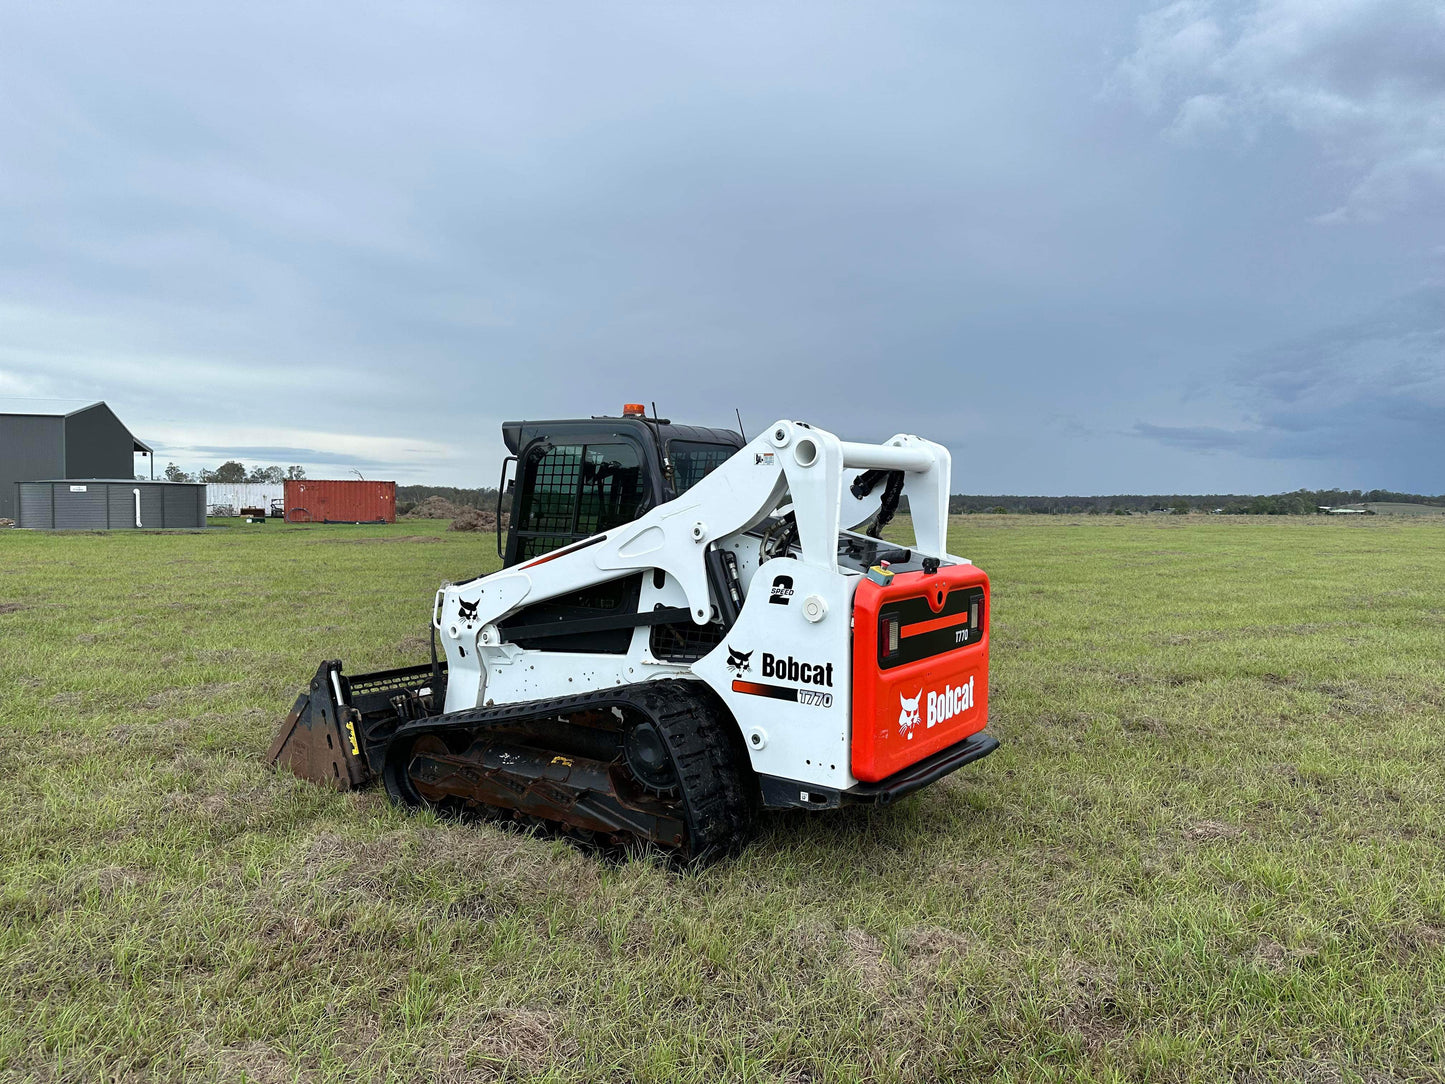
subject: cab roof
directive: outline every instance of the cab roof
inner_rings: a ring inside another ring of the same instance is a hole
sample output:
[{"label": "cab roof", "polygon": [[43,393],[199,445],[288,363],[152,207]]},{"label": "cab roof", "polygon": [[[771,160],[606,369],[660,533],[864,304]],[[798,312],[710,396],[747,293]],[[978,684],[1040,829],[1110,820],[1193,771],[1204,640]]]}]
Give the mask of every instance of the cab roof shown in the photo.
[{"label": "cab roof", "polygon": [[675,440],[720,444],[740,449],[746,441],[736,430],[676,424],[667,419],[653,419],[636,416],[604,416],[581,419],[507,421],[502,424],[503,439],[510,453],[518,456],[522,447],[540,434],[567,434],[604,436],[624,433],[650,444],[655,434],[665,443]]}]

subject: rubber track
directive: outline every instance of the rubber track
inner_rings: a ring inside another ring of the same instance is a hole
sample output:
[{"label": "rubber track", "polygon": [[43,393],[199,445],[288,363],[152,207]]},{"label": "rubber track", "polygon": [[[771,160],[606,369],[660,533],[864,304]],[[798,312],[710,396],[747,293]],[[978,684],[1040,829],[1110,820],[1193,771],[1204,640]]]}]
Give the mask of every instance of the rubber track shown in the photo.
[{"label": "rubber track", "polygon": [[696,864],[711,861],[740,847],[749,837],[757,805],[749,769],[729,733],[737,727],[712,689],[701,681],[664,679],[566,697],[465,710],[400,726],[389,742],[383,775],[389,796],[403,804],[416,804],[394,778],[407,767],[393,761],[392,750],[411,743],[405,739],[450,732],[471,733],[491,726],[514,725],[531,717],[549,718],[579,712],[620,708],[647,716],[662,735],[678,774],[682,808],[689,831],[687,846],[679,857]]}]

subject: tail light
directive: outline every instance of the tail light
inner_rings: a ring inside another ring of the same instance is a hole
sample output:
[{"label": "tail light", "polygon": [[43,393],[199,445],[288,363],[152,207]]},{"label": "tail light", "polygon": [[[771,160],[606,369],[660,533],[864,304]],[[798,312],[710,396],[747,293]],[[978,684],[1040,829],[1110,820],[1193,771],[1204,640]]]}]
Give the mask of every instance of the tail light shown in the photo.
[{"label": "tail light", "polygon": [[882,653],[885,658],[890,658],[898,654],[900,647],[900,638],[901,620],[895,616],[885,616],[880,623],[880,630],[879,641],[883,649]]}]

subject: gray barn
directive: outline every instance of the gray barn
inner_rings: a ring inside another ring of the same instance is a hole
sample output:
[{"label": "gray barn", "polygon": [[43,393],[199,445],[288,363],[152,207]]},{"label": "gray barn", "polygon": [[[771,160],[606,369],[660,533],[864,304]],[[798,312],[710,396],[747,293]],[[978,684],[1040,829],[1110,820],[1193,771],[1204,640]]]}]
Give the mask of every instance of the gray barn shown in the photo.
[{"label": "gray barn", "polygon": [[17,483],[41,479],[133,479],[135,472],[135,453],[143,454],[151,459],[151,474],[154,478],[153,449],[132,434],[105,403],[57,405],[55,400],[18,401],[0,399],[0,517],[18,520]]}]

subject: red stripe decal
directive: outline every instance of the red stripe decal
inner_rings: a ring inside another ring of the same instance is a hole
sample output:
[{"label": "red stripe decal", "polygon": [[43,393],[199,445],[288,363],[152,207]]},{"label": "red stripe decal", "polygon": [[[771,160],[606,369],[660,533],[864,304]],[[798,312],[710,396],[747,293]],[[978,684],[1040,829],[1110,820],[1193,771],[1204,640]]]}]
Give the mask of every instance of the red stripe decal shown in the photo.
[{"label": "red stripe decal", "polygon": [[735,679],[732,683],[732,691],[737,692],[796,702],[797,698],[797,690],[795,689]]},{"label": "red stripe decal", "polygon": [[906,625],[899,631],[902,637],[907,637],[924,634],[939,630],[968,625],[968,613],[961,613],[942,617]]}]

